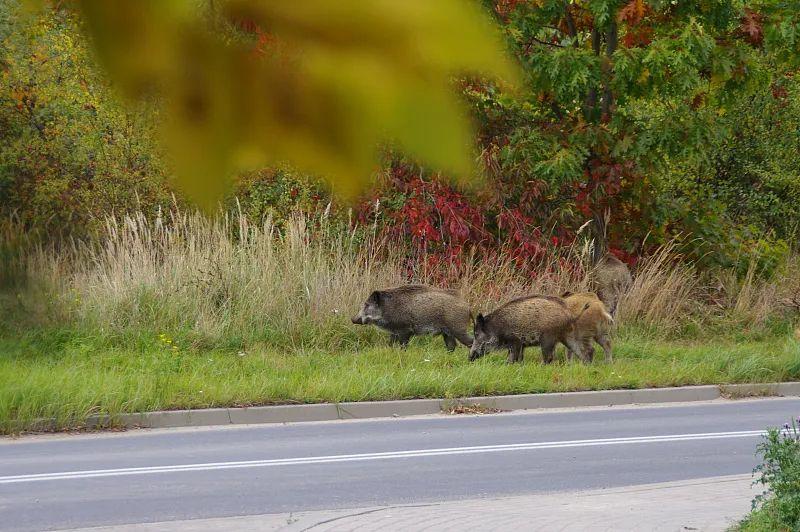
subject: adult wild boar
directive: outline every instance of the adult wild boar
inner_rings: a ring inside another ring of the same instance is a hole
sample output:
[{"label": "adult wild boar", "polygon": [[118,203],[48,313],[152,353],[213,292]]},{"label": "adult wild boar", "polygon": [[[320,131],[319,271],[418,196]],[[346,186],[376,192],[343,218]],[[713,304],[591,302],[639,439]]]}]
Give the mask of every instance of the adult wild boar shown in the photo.
[{"label": "adult wild boar", "polygon": [[[581,313],[585,306],[590,305],[575,323],[575,334],[583,347],[585,360],[591,361],[594,355],[593,341],[597,342],[604,350],[606,362],[613,362],[612,347],[610,336],[610,330],[613,323],[613,318],[608,312],[605,306],[595,293],[587,292],[575,293],[566,292],[561,295],[573,315]],[[571,350],[567,350],[567,360],[571,360],[574,354]]]},{"label": "adult wild boar", "polygon": [[508,349],[508,363],[522,362],[525,347],[540,345],[544,363],[552,363],[556,344],[560,342],[582,357],[583,349],[579,340],[575,335],[575,324],[582,314],[574,315],[560,297],[533,295],[512,300],[491,312],[486,316],[479,314],[475,320],[474,339],[470,353],[470,361],[474,361],[492,351],[502,349]]},{"label": "adult wild boar", "polygon": [[594,290],[611,315],[615,317],[620,299],[629,289],[632,284],[631,272],[625,263],[621,261],[611,253],[608,248],[607,228],[611,218],[611,212],[608,208],[604,213],[594,212],[592,220],[593,243],[591,257],[592,268],[589,274],[589,279]]},{"label": "adult wild boar", "polygon": [[372,292],[357,315],[351,319],[354,324],[372,324],[390,332],[390,341],[405,347],[413,335],[442,334],[448,351],[454,351],[457,340],[469,348],[474,340],[468,333],[468,328],[473,318],[468,305],[455,290],[437,288],[424,285],[412,284]]},{"label": "adult wild boar", "polygon": [[590,278],[599,298],[605,305],[611,316],[615,316],[618,305],[621,298],[630,287],[632,283],[632,279],[630,271],[627,265],[610,253],[606,253],[596,262],[590,274]]}]

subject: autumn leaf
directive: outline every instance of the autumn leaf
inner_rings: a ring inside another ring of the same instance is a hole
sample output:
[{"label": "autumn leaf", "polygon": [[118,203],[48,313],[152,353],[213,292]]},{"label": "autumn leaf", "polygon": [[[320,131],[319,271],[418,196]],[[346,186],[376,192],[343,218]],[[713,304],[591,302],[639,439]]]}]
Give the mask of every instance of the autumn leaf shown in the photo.
[{"label": "autumn leaf", "polygon": [[749,43],[755,46],[760,46],[763,41],[763,36],[762,15],[750,9],[746,9],[741,21],[740,30],[741,32]]},{"label": "autumn leaf", "polygon": [[646,25],[639,25],[633,28],[629,28],[623,37],[621,41],[624,47],[628,48],[641,47],[646,47],[652,42],[654,33],[653,28]]},{"label": "autumn leaf", "polygon": [[646,15],[648,7],[643,0],[630,0],[630,2],[623,7],[618,14],[618,20],[632,25],[638,24]]}]

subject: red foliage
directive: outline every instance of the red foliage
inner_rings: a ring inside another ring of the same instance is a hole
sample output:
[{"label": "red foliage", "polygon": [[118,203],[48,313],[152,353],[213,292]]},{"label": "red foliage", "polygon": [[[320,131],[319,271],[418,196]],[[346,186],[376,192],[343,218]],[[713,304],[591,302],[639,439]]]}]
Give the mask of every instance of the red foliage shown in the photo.
[{"label": "red foliage", "polygon": [[[539,211],[541,203],[548,201],[546,184],[537,180],[514,185],[497,181],[491,191],[479,198],[468,196],[441,179],[424,179],[420,171],[411,165],[394,162],[387,172],[385,182],[358,211],[358,219],[363,224],[372,224],[377,213],[384,236],[392,240],[405,240],[414,252],[408,259],[408,275],[422,267],[428,275],[440,273],[443,277],[461,269],[466,259],[474,253],[485,259],[502,256],[513,261],[519,270],[530,275],[537,275],[536,269],[555,248],[573,245],[576,238],[575,228],[565,225],[556,227],[551,233],[541,229],[551,224],[548,213]],[[638,180],[633,163],[595,159],[586,171],[584,179],[562,190],[573,197],[575,207],[587,219],[607,208],[621,218],[634,213],[620,207],[628,184]],[[629,264],[635,263],[635,258],[621,249],[626,235],[609,235],[610,251]]]},{"label": "red foliage", "polygon": [[745,40],[754,46],[760,46],[763,42],[763,16],[759,13],[750,9],[745,9],[745,15],[742,17],[740,27],[739,29]]},{"label": "red foliage", "polygon": [[613,206],[614,198],[622,191],[624,179],[634,179],[634,164],[630,162],[622,162],[606,161],[595,159],[589,163],[589,167],[584,172],[585,180],[576,184],[577,192],[575,198],[577,208],[585,215],[590,215],[593,208],[602,210]]},{"label": "red foliage", "polygon": [[778,84],[773,82],[770,87],[773,98],[785,104],[788,97],[788,92],[785,86]]},{"label": "red foliage", "polygon": [[642,0],[630,0],[620,11],[618,14],[618,20],[632,25],[636,25],[646,16],[649,11],[649,6]]},{"label": "red foliage", "polygon": [[628,48],[648,46],[652,41],[654,33],[653,29],[646,19],[651,13],[650,7],[642,0],[630,0],[619,12],[617,16],[618,21],[627,25],[627,29],[621,39],[622,46]]},{"label": "red foliage", "polygon": [[[556,234],[550,237],[544,235],[534,219],[519,206],[509,208],[492,201],[471,199],[445,182],[436,179],[424,180],[415,169],[399,163],[390,169],[386,186],[370,200],[363,203],[358,216],[361,223],[368,224],[374,220],[376,200],[382,198],[380,211],[385,236],[405,240],[411,244],[415,256],[410,258],[409,271],[415,266],[425,266],[428,272],[444,267],[460,269],[470,252],[477,252],[484,257],[496,256],[499,252],[513,260],[520,269],[533,274],[533,267],[552,247],[571,243],[575,235]],[[525,189],[529,197],[538,197],[541,188],[534,183]]]},{"label": "red foliage", "polygon": [[624,36],[622,37],[621,42],[624,47],[629,48],[644,47],[648,45],[652,42],[654,33],[652,27],[645,25],[638,25],[628,29]]},{"label": "red foliage", "polygon": [[449,186],[437,180],[425,181],[422,177],[411,172],[406,166],[398,165],[391,170],[391,181],[397,191],[405,198],[400,208],[386,213],[389,218],[388,228],[398,236],[409,236],[416,248],[434,251],[454,250],[460,249],[466,244],[479,242],[489,236],[484,227],[484,218],[479,209],[470,204],[466,197]]},{"label": "red foliage", "polygon": [[583,172],[585,179],[573,185],[575,208],[588,219],[599,213],[609,212],[613,217],[608,226],[622,228],[620,233],[611,232],[607,236],[610,251],[622,260],[633,265],[636,257],[622,250],[624,244],[631,245],[630,236],[623,233],[622,222],[639,221],[646,219],[641,212],[634,212],[629,200],[630,187],[643,181],[632,161],[617,161],[594,159],[589,164],[589,168]]},{"label": "red foliage", "polygon": [[547,250],[543,241],[541,229],[535,226],[531,218],[521,213],[519,208],[504,209],[497,217],[498,230],[506,235],[506,252],[515,262],[517,267],[524,270],[528,264],[532,264],[536,260],[541,259]]}]

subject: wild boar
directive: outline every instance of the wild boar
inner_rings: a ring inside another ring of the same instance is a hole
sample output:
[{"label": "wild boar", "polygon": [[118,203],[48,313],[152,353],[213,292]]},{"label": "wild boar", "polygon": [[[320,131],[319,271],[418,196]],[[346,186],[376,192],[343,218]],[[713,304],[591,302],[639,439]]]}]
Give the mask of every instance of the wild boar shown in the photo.
[{"label": "wild boar", "polygon": [[[591,361],[594,355],[593,340],[599,344],[604,350],[606,362],[610,363],[613,361],[612,348],[610,337],[610,330],[613,323],[613,318],[609,313],[603,303],[596,294],[589,292],[576,293],[566,292],[561,295],[571,312],[576,315],[582,312],[583,307],[590,305],[575,323],[575,334],[583,347],[585,360]],[[574,354],[571,350],[567,350],[567,360],[571,360]]]},{"label": "wild boar", "polygon": [[468,347],[472,345],[473,338],[467,332],[472,319],[469,306],[459,295],[457,291],[416,284],[412,284],[372,292],[357,315],[351,319],[354,324],[372,324],[390,332],[390,343],[398,343],[404,348],[413,335],[442,334],[447,350],[452,351],[456,348],[456,340]]},{"label": "wild boar", "polygon": [[618,305],[622,296],[630,287],[632,283],[632,279],[630,271],[627,265],[610,253],[606,253],[595,264],[590,274],[590,278],[599,298],[605,305],[611,316],[615,316]]},{"label": "wild boar", "polygon": [[552,363],[556,344],[560,342],[582,357],[583,350],[579,340],[575,335],[575,324],[582,314],[573,315],[562,298],[548,296],[534,295],[515,299],[501,306],[486,316],[479,314],[475,320],[474,339],[470,352],[470,361],[474,361],[492,351],[502,349],[508,349],[508,363],[522,362],[525,347],[540,345],[544,363]]}]

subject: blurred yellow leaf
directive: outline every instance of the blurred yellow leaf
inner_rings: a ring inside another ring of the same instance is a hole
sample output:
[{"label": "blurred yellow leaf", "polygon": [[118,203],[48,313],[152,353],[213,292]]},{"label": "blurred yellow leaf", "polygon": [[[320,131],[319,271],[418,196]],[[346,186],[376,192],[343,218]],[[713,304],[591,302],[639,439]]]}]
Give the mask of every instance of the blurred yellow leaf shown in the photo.
[{"label": "blurred yellow leaf", "polygon": [[137,97],[155,90],[164,100],[166,115],[163,131],[180,183],[188,195],[205,206],[213,206],[226,189],[231,174],[242,164],[274,164],[288,160],[297,167],[326,176],[339,194],[350,195],[361,189],[374,173],[378,143],[391,140],[426,163],[461,176],[470,175],[473,165],[471,127],[450,79],[461,74],[485,74],[514,84],[519,75],[504,53],[499,34],[476,0],[305,0],[294,2],[279,0],[233,0],[217,2],[218,13],[228,21],[253,21],[261,31],[277,37],[292,52],[290,57],[255,53],[246,45],[229,38],[203,15],[209,13],[195,0],[76,0],[104,66],[126,95]]}]

